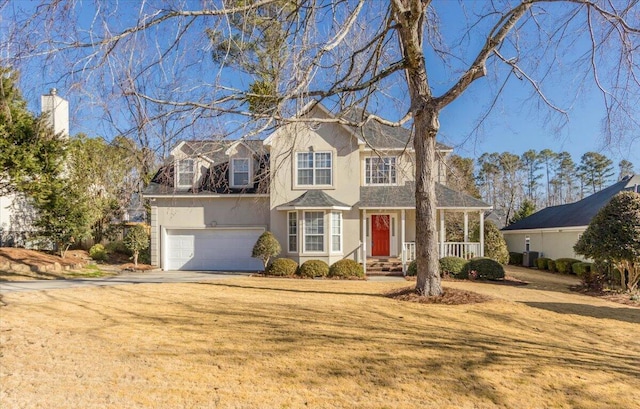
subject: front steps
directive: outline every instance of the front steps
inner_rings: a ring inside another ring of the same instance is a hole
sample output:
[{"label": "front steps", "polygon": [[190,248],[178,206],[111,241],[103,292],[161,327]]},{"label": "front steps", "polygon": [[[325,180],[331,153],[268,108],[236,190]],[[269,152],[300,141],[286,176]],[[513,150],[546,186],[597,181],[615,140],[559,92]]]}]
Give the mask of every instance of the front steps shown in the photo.
[{"label": "front steps", "polygon": [[403,276],[402,267],[402,263],[400,259],[396,258],[386,257],[381,258],[368,258],[366,272],[367,276]]}]

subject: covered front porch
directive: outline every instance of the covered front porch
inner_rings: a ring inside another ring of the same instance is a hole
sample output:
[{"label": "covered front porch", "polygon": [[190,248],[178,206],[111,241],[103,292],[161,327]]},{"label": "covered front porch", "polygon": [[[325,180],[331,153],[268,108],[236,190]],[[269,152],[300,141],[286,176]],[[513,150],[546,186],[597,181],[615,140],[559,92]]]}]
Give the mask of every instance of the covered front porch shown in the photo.
[{"label": "covered front porch", "polygon": [[[407,271],[408,264],[416,258],[416,213],[414,208],[360,208],[361,226],[362,230],[361,235],[360,257],[366,272],[367,266],[367,260],[394,259],[400,260],[403,272]],[[439,237],[438,244],[439,258],[453,256],[467,259],[484,256],[484,209],[450,209],[438,208],[438,229]],[[464,239],[461,241],[447,240],[447,215],[455,214],[463,220],[459,236]],[[470,217],[475,218],[479,226],[479,241],[470,241]]]}]

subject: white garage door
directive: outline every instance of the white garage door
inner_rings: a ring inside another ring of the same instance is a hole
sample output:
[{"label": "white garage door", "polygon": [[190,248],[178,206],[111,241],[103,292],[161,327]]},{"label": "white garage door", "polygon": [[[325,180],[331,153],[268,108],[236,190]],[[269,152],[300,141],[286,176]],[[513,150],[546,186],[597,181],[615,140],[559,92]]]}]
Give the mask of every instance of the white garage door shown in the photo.
[{"label": "white garage door", "polygon": [[253,246],[260,235],[265,231],[261,228],[250,228],[246,229],[211,229],[201,230],[179,229],[167,230],[165,250],[166,254],[165,270],[197,270],[254,271],[263,270],[262,262],[258,259],[251,257]]}]

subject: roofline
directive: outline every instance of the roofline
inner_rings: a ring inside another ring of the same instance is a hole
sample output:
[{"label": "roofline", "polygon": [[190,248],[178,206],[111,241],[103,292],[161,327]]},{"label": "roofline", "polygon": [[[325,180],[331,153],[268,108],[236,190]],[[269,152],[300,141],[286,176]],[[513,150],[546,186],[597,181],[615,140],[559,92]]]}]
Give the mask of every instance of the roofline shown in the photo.
[{"label": "roofline", "polygon": [[257,154],[254,149],[253,149],[246,144],[243,139],[239,139],[235,141],[224,151],[225,155],[229,156],[230,154],[231,149],[235,147],[240,144],[244,145],[250,152],[255,155]]},{"label": "roofline", "polygon": [[187,198],[191,199],[198,198],[251,198],[270,197],[270,194],[243,193],[225,194],[196,194],[192,193],[178,194],[144,194],[143,192],[142,196],[146,198]]},{"label": "roofline", "polygon": [[588,225],[582,226],[573,226],[555,227],[541,228],[521,229],[517,229],[507,230],[503,229],[500,231],[504,234],[509,233],[516,233],[520,234],[525,233],[538,233],[551,232],[574,231],[581,231],[587,229]]},{"label": "roofline", "polygon": [[[356,206],[362,210],[380,210],[393,209],[391,210],[406,209],[413,210],[417,208],[414,206]],[[475,211],[483,210],[492,209],[492,207],[446,207],[436,206],[436,209],[451,210],[477,210]]]},{"label": "roofline", "polygon": [[341,210],[346,211],[351,210],[352,207],[348,206],[276,206],[276,210],[280,211],[293,210]]}]

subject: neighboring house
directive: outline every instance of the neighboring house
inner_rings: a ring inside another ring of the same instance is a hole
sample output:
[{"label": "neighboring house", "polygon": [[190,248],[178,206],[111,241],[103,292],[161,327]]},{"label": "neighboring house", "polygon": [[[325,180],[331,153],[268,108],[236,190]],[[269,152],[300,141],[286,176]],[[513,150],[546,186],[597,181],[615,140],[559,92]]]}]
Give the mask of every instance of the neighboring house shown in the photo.
[{"label": "neighboring house", "polygon": [[[280,128],[264,140],[220,141],[183,141],[174,148],[165,166],[161,168],[144,194],[151,204],[151,262],[165,269],[208,270],[261,270],[261,261],[251,258],[252,247],[261,233],[269,229],[282,245],[281,257],[291,258],[300,263],[312,259],[322,259],[329,264],[346,257],[361,262],[369,258],[400,258],[404,267],[415,257],[415,231],[414,154],[409,130],[370,121],[358,129],[340,124],[319,121],[291,123]],[[437,195],[440,255],[478,256],[483,254],[483,243],[451,243],[446,241],[445,212],[463,212],[467,227],[469,213],[479,214],[482,229],[484,212],[492,207],[474,198],[446,187],[445,159],[452,149],[438,143],[439,157]],[[309,118],[330,119],[334,115],[319,104],[306,113]]]},{"label": "neighboring house", "polygon": [[501,230],[510,252],[538,252],[540,257],[546,257],[554,259],[567,257],[581,259],[585,259],[575,254],[573,247],[579,238],[586,229],[594,216],[618,193],[624,190],[640,192],[640,175],[629,175],[617,183],[579,201],[573,203],[545,208]]},{"label": "neighboring house", "polygon": [[[17,193],[0,196],[0,246],[28,246],[27,238],[33,230],[33,225],[35,217],[33,207],[29,205],[24,195]],[[60,134],[64,137],[68,137],[69,133],[69,119],[68,102],[64,99],[57,95],[57,91],[54,87],[49,94],[41,95],[41,110],[43,114],[48,114],[47,119],[55,134]]]}]

